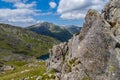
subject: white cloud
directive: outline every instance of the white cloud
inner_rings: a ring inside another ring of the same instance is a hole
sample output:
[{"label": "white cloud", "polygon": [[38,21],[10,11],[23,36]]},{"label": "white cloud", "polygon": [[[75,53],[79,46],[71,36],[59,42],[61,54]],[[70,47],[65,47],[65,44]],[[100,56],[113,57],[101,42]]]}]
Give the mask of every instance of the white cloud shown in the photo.
[{"label": "white cloud", "polygon": [[26,4],[19,2],[21,3],[17,3],[13,5],[17,8],[34,8],[32,7],[36,6],[36,4],[37,3],[33,2],[30,4]]},{"label": "white cloud", "polygon": [[100,11],[108,0],[60,0],[57,12],[60,14],[61,14],[61,18],[66,19],[77,19],[84,18],[86,13],[89,9],[95,9]]},{"label": "white cloud", "polygon": [[47,12],[46,13],[42,13],[38,14],[41,16],[48,15],[54,14],[51,12]]},{"label": "white cloud", "polygon": [[[0,9],[0,12],[4,13],[4,14],[0,14],[0,17],[2,19],[2,21],[8,21],[8,22],[23,22],[24,21],[24,22],[28,22],[28,19],[29,21],[31,20],[31,21],[36,21],[30,17],[29,17],[29,15],[31,15],[31,14],[37,14],[33,11],[28,9],[14,9],[14,10],[11,10],[11,9]],[[20,20],[17,20],[20,19]],[[27,20],[27,21],[24,20]],[[28,16],[28,17],[27,16]],[[27,18],[27,19],[26,19]],[[22,20],[23,19],[23,20]],[[16,21],[15,20],[16,20]]]},{"label": "white cloud", "polygon": [[54,2],[50,2],[49,4],[51,8],[54,8],[58,5]]},{"label": "white cloud", "polygon": [[15,24],[22,26],[28,26],[30,24],[37,22],[34,18],[33,16],[35,16],[39,14],[36,12],[40,11],[33,8],[36,6],[36,3],[34,2],[27,4],[29,3],[23,3],[27,1],[28,0],[1,0],[6,2],[9,3],[13,3],[13,7],[15,7],[15,9],[5,8],[2,9],[1,7],[0,12],[1,13],[3,14],[0,14],[0,22],[10,23]]},{"label": "white cloud", "polygon": [[21,2],[21,0],[2,0],[2,1],[10,3],[14,3]]},{"label": "white cloud", "polygon": [[2,1],[10,3],[17,3],[21,2],[25,3],[29,0],[2,0]]}]

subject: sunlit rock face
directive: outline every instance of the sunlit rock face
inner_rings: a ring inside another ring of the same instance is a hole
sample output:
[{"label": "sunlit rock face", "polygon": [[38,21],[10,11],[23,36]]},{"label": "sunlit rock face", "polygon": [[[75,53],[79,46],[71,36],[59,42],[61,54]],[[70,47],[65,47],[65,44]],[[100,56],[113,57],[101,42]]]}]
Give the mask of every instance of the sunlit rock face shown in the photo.
[{"label": "sunlit rock face", "polygon": [[56,80],[120,80],[120,0],[110,0],[106,5],[101,14],[98,11],[94,10],[89,10],[85,18],[85,22],[83,25],[83,27],[79,34],[73,35],[75,36],[66,43],[62,43],[59,45],[52,47],[54,48],[50,50],[50,58],[47,62],[47,66],[48,70],[54,69],[56,72]]}]

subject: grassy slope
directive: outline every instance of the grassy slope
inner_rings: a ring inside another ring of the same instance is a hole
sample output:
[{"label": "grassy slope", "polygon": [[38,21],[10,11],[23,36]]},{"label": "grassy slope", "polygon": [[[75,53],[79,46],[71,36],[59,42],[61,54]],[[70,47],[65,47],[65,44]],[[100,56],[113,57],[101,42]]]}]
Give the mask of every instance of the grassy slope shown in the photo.
[{"label": "grassy slope", "polygon": [[82,27],[76,27],[78,26],[70,25],[72,26],[64,27],[64,28],[68,30],[71,34],[75,34],[80,32],[81,28]]},{"label": "grassy slope", "polygon": [[[32,56],[38,57],[39,56],[43,54],[49,53],[48,52],[48,50],[54,45],[58,43],[59,42],[54,39],[50,37],[39,35],[30,31],[20,28],[11,26],[6,24],[0,24],[0,54],[1,56],[6,55],[8,55],[12,53],[21,54]],[[7,54],[4,54],[5,53]]]},{"label": "grassy slope", "polygon": [[[11,71],[7,71],[3,74],[0,74],[0,80],[9,80],[13,79],[16,80],[20,80],[24,78],[29,78],[29,80],[34,80],[39,76],[43,76],[43,74],[44,74],[46,70],[45,63],[41,61],[34,61],[28,64],[28,62],[22,61],[24,62],[20,61],[21,62],[17,61],[13,61],[15,62],[9,62],[5,63],[5,64],[14,66],[15,68],[15,70]],[[29,64],[33,64],[35,66],[29,66]]]},{"label": "grassy slope", "polygon": [[[0,63],[4,63],[2,64],[12,66],[16,69],[9,71],[5,71],[2,75],[0,72],[0,80],[12,80],[10,79],[16,80],[20,80],[24,78],[30,78],[27,80],[36,80],[37,77],[40,76],[43,78],[40,80],[49,80],[55,77],[52,75],[50,78],[48,74],[45,74],[46,70],[45,62],[36,60],[36,59],[29,57],[30,56],[38,57],[39,56],[43,54],[44,54],[48,53],[48,49],[50,49],[53,45],[59,43],[55,39],[48,37],[40,35],[37,34],[27,30],[25,30],[21,28],[15,27],[8,25],[4,24],[0,24]],[[18,59],[22,57],[24,57],[20,60]],[[27,58],[28,56],[28,60],[24,59],[25,58]],[[53,71],[49,73],[51,73],[53,74]],[[33,66],[30,66],[31,65]]]},{"label": "grassy slope", "polygon": [[69,39],[73,36],[69,31],[64,28],[64,29],[59,26],[56,25],[51,23],[45,22],[31,26],[26,29],[28,29],[35,32],[39,34],[46,35],[54,38],[63,42],[68,41],[68,39]]},{"label": "grassy slope", "polygon": [[58,26],[55,25],[49,28],[49,29],[53,34],[52,38],[53,36],[54,38],[63,42],[65,41],[69,41],[67,40],[69,39],[73,36],[72,35],[69,31]]},{"label": "grassy slope", "polygon": [[47,73],[46,74],[46,69],[45,62],[41,61],[33,60],[31,62],[23,61],[16,61],[12,62],[14,61],[10,62],[5,63],[7,62],[4,63],[7,65],[11,65],[15,67],[15,69],[11,71],[5,71],[4,74],[0,74],[0,80],[24,80],[22,79],[29,80],[36,80],[39,76],[41,79],[39,80],[55,80],[55,72],[56,71],[52,70]]}]

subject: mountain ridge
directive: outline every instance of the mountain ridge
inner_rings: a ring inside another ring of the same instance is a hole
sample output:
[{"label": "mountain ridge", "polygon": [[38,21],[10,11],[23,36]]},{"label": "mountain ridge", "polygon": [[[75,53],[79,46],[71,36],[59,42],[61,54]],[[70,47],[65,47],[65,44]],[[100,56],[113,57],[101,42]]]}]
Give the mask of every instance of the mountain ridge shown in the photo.
[{"label": "mountain ridge", "polygon": [[40,34],[52,37],[63,42],[68,41],[73,35],[74,34],[79,32],[81,28],[77,26],[68,26],[70,27],[60,26],[52,23],[46,22],[43,22],[36,24],[26,28],[27,29],[28,29],[39,34]]},{"label": "mountain ridge", "polygon": [[[47,54],[49,49],[51,49],[49,48],[53,46],[51,45],[54,45],[58,43],[58,41],[50,37],[45,36],[41,35],[39,35],[31,31],[27,30],[23,28],[18,27],[7,24],[2,24],[1,22],[0,27],[0,52],[2,57],[3,54],[1,53],[6,53],[6,56],[8,53],[8,55],[14,53],[13,55],[18,55],[19,53],[22,57],[22,54],[30,56],[38,57],[43,54]],[[47,43],[49,44],[46,44]]]}]

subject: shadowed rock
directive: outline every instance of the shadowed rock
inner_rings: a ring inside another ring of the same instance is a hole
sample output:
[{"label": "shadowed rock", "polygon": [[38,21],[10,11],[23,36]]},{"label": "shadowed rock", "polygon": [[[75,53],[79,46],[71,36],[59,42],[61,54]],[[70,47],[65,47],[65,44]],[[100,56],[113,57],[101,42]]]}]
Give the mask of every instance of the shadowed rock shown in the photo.
[{"label": "shadowed rock", "polygon": [[63,43],[59,45],[53,47],[53,48],[50,52],[50,58],[47,62],[47,66],[48,70],[54,69],[57,71],[56,74],[56,80],[120,80],[120,46],[119,48],[120,38],[120,1],[118,0],[110,0],[110,1],[105,7],[102,13],[101,14],[99,13],[95,10],[89,10],[85,18],[85,22],[83,25],[83,27],[80,33],[76,35],[71,39],[70,39],[68,43]]}]

